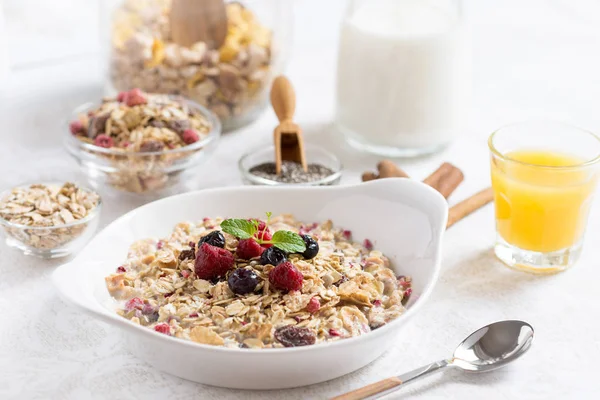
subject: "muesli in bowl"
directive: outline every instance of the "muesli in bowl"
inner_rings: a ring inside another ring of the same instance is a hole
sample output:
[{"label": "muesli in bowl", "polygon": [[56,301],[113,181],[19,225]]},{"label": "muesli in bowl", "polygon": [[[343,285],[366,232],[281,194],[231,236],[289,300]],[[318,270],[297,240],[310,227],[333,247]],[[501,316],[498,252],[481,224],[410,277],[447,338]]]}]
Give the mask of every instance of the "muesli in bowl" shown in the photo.
[{"label": "muesli in bowl", "polygon": [[90,239],[98,225],[101,204],[101,200],[98,194],[92,191],[69,182],[62,184],[55,183],[41,184],[34,184],[16,187],[0,194],[0,224],[4,229],[7,245],[20,249],[26,254],[46,258],[63,257],[78,249]]},{"label": "muesli in bowl", "polygon": [[104,98],[100,104],[86,104],[76,109],[74,117],[69,124],[69,133],[66,139],[66,146],[71,155],[75,158],[94,187],[105,185],[119,190],[137,194],[161,193],[185,181],[184,172],[189,172],[209,155],[215,147],[221,131],[218,119],[207,109],[195,103],[177,96],[147,93],[137,89],[121,93],[115,98]]},{"label": "muesli in bowl", "polygon": [[395,275],[387,258],[374,248],[369,239],[360,244],[353,241],[351,232],[335,227],[331,221],[303,224],[290,215],[281,215],[271,219],[268,213],[266,222],[255,219],[238,219],[206,218],[199,223],[185,222],[177,224],[170,236],[159,240],[152,239],[140,240],[131,245],[127,258],[106,280],[108,290],[117,303],[117,313],[128,320],[167,335],[200,343],[231,348],[275,348],[305,346],[363,335],[386,324],[404,313],[404,305],[412,291],[410,277]]}]

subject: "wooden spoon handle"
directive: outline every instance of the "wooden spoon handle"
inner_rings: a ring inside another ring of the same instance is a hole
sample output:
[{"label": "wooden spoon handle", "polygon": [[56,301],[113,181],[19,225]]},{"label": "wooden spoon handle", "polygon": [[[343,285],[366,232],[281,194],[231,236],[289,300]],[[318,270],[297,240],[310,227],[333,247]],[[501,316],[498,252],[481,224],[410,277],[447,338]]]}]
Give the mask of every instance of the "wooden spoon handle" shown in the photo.
[{"label": "wooden spoon handle", "polygon": [[493,192],[491,186],[473,195],[450,208],[448,216],[447,229],[465,217],[489,203],[493,200]]},{"label": "wooden spoon handle", "polygon": [[280,122],[287,121],[292,121],[295,111],[296,102],[294,90],[289,80],[284,76],[278,76],[273,82],[270,95],[272,106]]},{"label": "wooden spoon handle", "polygon": [[364,399],[369,396],[377,394],[393,388],[402,384],[402,382],[399,378],[395,377],[391,377],[374,383],[355,390],[335,397],[330,400],[359,400]]}]

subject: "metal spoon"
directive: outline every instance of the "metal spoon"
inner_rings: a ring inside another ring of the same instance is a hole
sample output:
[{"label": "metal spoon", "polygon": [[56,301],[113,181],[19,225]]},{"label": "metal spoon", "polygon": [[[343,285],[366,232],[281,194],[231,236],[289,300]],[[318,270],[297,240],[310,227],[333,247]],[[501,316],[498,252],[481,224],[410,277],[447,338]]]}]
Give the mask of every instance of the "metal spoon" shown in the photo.
[{"label": "metal spoon", "polygon": [[516,320],[507,320],[493,323],[474,332],[469,336],[458,346],[451,360],[442,360],[400,375],[386,379],[336,397],[331,400],[369,400],[378,399],[397,390],[402,386],[415,381],[447,367],[457,367],[466,371],[479,372],[486,372],[499,368],[516,359],[526,352],[530,348],[534,335],[534,331],[531,325],[525,322]]}]

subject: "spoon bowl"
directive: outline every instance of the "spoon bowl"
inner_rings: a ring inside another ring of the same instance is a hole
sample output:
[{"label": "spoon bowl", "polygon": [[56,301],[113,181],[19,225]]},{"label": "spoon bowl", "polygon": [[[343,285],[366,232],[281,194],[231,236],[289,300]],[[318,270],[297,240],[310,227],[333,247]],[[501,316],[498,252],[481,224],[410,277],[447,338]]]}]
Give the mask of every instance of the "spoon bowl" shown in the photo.
[{"label": "spoon bowl", "polygon": [[501,367],[521,356],[528,350],[532,343],[534,334],[533,328],[526,322],[514,320],[507,320],[490,324],[474,332],[461,343],[455,351],[451,364],[468,371],[479,372],[487,372]]},{"label": "spoon bowl", "polygon": [[394,392],[404,385],[415,381],[447,367],[453,367],[472,372],[487,372],[501,367],[517,359],[529,349],[533,341],[534,331],[531,325],[525,322],[516,320],[506,320],[490,324],[479,329],[467,337],[456,349],[452,359],[439,361],[403,374],[380,381],[356,390],[334,398],[333,400],[372,400],[380,398]]}]

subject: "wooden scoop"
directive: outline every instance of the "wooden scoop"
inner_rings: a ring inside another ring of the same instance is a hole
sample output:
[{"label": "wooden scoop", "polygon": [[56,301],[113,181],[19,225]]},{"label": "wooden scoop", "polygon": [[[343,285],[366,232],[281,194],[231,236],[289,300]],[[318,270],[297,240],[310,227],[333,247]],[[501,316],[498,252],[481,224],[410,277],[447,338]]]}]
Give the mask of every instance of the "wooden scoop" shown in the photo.
[{"label": "wooden scoop", "polygon": [[223,0],[172,0],[172,5],[169,16],[171,32],[173,40],[178,44],[185,47],[189,47],[198,42],[206,42],[209,48],[220,48],[224,42],[227,34],[227,18],[225,5]]},{"label": "wooden scoop", "polygon": [[307,169],[302,132],[299,126],[292,121],[295,110],[295,94],[292,85],[286,77],[282,76],[278,76],[273,82],[270,95],[271,103],[280,123],[274,130],[275,162],[276,166],[276,173],[281,175],[281,167],[282,161],[292,161],[301,164],[306,173]]}]

